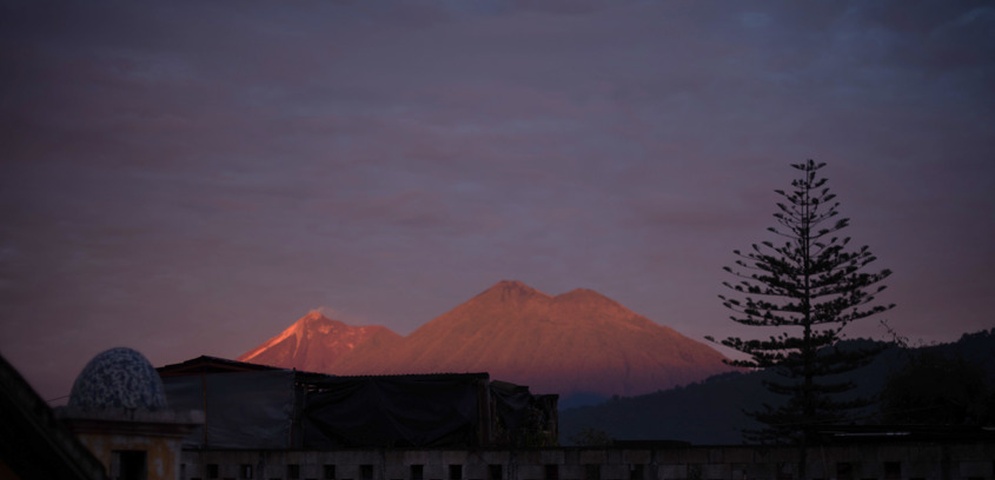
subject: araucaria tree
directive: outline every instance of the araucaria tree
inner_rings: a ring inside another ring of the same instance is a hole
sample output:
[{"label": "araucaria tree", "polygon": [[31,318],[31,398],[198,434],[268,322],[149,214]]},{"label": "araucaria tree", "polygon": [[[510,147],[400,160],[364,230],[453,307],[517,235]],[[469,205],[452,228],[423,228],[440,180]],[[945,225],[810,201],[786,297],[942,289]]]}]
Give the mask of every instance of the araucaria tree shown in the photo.
[{"label": "araucaria tree", "polygon": [[888,269],[867,273],[867,267],[877,259],[867,247],[850,248],[850,238],[837,235],[849,224],[848,219],[838,217],[838,203],[818,171],[826,164],[809,161],[791,166],[800,171],[800,177],[792,181],[790,191],[775,190],[783,199],[774,215],[779,226],[767,228],[779,241],[763,241],[747,251],[733,251],[738,258],[733,267],[724,268],[738,280],[722,283],[734,292],[728,296],[720,295],[723,305],[734,312],[730,319],[740,324],[773,329],[770,337],[763,339],[727,338],[720,343],[746,354],[748,359],[728,361],[732,365],[776,372],[764,385],[769,391],[784,396],[784,402],[747,413],[764,425],[763,429],[744,433],[747,441],[766,443],[793,443],[803,446],[812,444],[815,427],[846,421],[848,414],[867,403],[853,396],[854,383],[840,376],[868,363],[881,348],[839,348],[843,328],[851,323],[888,310],[895,305],[877,305],[874,296],[885,288],[880,282],[892,274]]}]

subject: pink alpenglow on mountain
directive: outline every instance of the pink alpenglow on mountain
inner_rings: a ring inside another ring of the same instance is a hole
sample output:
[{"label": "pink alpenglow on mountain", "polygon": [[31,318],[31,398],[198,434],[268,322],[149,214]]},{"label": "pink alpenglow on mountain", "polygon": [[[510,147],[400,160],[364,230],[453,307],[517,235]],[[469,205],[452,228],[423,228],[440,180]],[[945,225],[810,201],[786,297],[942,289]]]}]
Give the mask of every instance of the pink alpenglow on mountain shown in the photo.
[{"label": "pink alpenglow on mountain", "polygon": [[[659,325],[592,290],[578,289],[554,297],[516,281],[502,281],[402,338],[384,327],[353,327],[322,317],[308,321],[306,316],[278,336],[239,358],[246,361],[342,375],[487,372],[492,378],[530,386],[534,392],[562,394],[637,395],[691,383],[731,369],[721,362],[725,358],[710,346],[684,336],[669,327]],[[372,333],[364,333],[371,328],[382,329]]]},{"label": "pink alpenglow on mountain", "polygon": [[352,353],[356,348],[366,345],[385,345],[402,340],[400,335],[383,326],[351,326],[339,321],[326,318],[319,312],[312,310],[278,335],[268,340],[254,349],[237,358],[241,361],[262,364],[313,372],[333,373],[338,361]]}]

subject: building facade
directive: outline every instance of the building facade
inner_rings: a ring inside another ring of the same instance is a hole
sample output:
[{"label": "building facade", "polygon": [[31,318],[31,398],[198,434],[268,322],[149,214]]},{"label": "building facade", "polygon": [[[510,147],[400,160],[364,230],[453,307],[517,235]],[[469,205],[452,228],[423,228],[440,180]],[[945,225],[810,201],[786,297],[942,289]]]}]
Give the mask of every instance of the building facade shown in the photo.
[{"label": "building facade", "polygon": [[[366,449],[322,451],[264,450],[186,450],[183,454],[182,480],[245,479],[270,480],[320,479],[325,480],[788,480],[797,478],[799,450],[787,447],[768,448],[753,446],[666,446],[652,447],[505,449]],[[995,442],[897,442],[875,441],[815,448],[808,451],[807,477],[815,480],[995,480]]]}]

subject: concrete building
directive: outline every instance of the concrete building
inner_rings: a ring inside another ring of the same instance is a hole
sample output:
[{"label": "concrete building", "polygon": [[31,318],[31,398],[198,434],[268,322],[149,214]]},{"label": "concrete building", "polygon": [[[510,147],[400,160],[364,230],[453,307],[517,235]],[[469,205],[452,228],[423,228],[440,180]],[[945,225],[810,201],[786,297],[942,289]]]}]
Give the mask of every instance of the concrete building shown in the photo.
[{"label": "concrete building", "polygon": [[[327,451],[186,449],[183,455],[183,480],[236,479],[414,480],[784,480],[797,478],[799,451],[788,447],[766,448],[751,446],[622,446],[608,448],[464,449],[354,449]],[[808,479],[823,480],[990,480],[995,478],[995,441],[946,442],[877,440],[869,443],[830,445],[808,450]]]},{"label": "concrete building", "polygon": [[487,373],[449,373],[406,375],[339,376],[268,367],[213,357],[202,356],[188,361],[158,368],[169,402],[173,407],[204,410],[206,426],[187,439],[186,445],[195,448],[323,450],[346,448],[386,448],[390,447],[471,448],[539,446],[555,445],[558,434],[557,395],[533,395],[526,386],[491,380]]},{"label": "concrete building", "polygon": [[[189,385],[215,385],[214,390],[228,392],[222,400],[194,388],[196,401],[208,406],[208,425],[212,425],[212,410],[240,410],[237,404],[248,395],[240,385],[249,385],[261,395],[285,395],[292,388],[298,396],[276,403],[289,405],[277,415],[278,435],[265,434],[236,445],[201,439],[189,440],[183,452],[182,480],[244,479],[413,480],[786,480],[798,478],[800,451],[795,447],[721,446],[696,446],[673,442],[617,442],[610,448],[557,447],[549,442],[530,442],[493,435],[499,396],[515,391],[519,396],[510,405],[532,405],[548,413],[530,429],[516,430],[515,435],[555,430],[555,426],[541,426],[555,419],[555,407],[541,404],[551,399],[528,395],[527,388],[500,384],[488,390],[486,374],[473,374],[385,377],[333,377],[297,372],[290,376],[229,360],[205,357],[158,369],[167,381],[174,375],[201,375],[178,391],[192,392]],[[985,429],[880,427],[838,427],[823,433],[824,446],[808,449],[806,473],[810,480],[995,480],[995,431]],[[446,441],[397,441],[400,436],[364,433],[368,430],[381,432],[383,422],[408,422],[413,418],[429,422],[417,428],[433,432],[452,415],[471,417],[480,414],[472,421],[474,436],[438,436]],[[335,410],[325,426],[353,437],[332,445],[323,437],[308,437],[308,415],[327,408]],[[378,393],[338,402],[364,388]],[[407,410],[444,412],[439,416],[411,413]],[[451,410],[450,402],[465,402],[469,407]],[[468,392],[453,397],[432,390]],[[214,427],[221,430],[233,419],[221,419]],[[231,375],[235,371],[252,374],[242,379]],[[274,376],[276,383],[269,387],[267,376]],[[336,427],[338,421],[349,425]]]},{"label": "concrete building", "polygon": [[[140,353],[127,349],[114,349],[96,356],[78,377],[68,406],[53,412],[32,392],[5,362],[0,364],[2,430],[0,479],[34,479],[39,478],[157,480],[293,479],[352,480],[792,480],[799,477],[798,448],[737,445],[697,446],[678,442],[620,441],[609,447],[563,447],[513,438],[555,431],[555,397],[533,396],[522,387],[490,381],[486,374],[337,378],[205,357],[155,370]],[[824,445],[807,450],[806,477],[812,480],[995,480],[995,430],[988,428],[867,426],[838,427],[822,432]],[[495,428],[514,426],[515,418],[528,428]]]},{"label": "concrete building", "polygon": [[56,414],[102,464],[112,480],[173,480],[181,478],[181,457],[184,439],[204,421],[200,411],[169,409],[161,378],[145,357],[135,350],[124,348],[115,348],[97,355],[84,368],[74,383],[68,406],[56,409]]}]

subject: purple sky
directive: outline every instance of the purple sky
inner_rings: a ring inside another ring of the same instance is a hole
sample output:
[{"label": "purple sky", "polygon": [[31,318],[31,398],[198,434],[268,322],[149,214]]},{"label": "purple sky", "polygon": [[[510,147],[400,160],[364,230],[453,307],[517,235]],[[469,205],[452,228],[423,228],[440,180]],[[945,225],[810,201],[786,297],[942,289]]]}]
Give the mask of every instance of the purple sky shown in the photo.
[{"label": "purple sky", "polygon": [[[738,333],[717,298],[734,250],[768,238],[776,194],[795,176],[788,164],[812,158],[829,163],[825,171],[853,226],[845,232],[879,255],[874,267],[895,270],[881,299],[899,306],[883,318],[912,341],[948,341],[995,324],[995,5],[989,2],[727,2],[579,1],[523,2],[497,1],[401,2],[2,2],[0,23],[0,350],[47,399],[67,394],[73,378],[94,354],[116,345],[137,348],[159,366],[206,354],[235,358],[315,307],[352,324],[384,324],[404,335],[502,279],[518,279],[552,295],[580,287],[595,289],[651,319],[697,339]],[[850,333],[886,337],[876,318]]]}]

